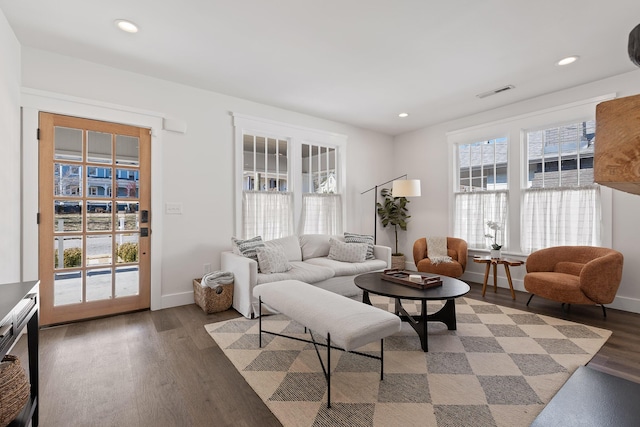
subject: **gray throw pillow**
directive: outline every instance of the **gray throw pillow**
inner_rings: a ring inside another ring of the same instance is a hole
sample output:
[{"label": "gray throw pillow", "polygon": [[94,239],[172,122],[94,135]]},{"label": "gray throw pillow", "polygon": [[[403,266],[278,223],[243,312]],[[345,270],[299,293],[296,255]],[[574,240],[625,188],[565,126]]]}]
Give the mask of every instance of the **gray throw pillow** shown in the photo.
[{"label": "gray throw pillow", "polygon": [[367,243],[349,243],[341,242],[330,237],[330,248],[328,258],[334,260],[353,263],[360,262],[364,262],[366,257],[367,247]]},{"label": "gray throw pillow", "polygon": [[344,232],[345,243],[367,243],[367,248],[366,259],[369,260],[375,259],[374,252],[373,254],[374,248],[374,239],[372,235],[364,235],[353,233]]},{"label": "gray throw pillow", "polygon": [[260,272],[265,274],[280,273],[289,271],[292,267],[287,260],[285,253],[283,250],[277,248],[257,247],[256,251]]},{"label": "gray throw pillow", "polygon": [[242,240],[232,237],[231,240],[232,240],[233,252],[237,254],[254,260],[257,262],[258,260],[256,252],[256,248],[265,246],[261,236],[257,236],[250,239]]}]

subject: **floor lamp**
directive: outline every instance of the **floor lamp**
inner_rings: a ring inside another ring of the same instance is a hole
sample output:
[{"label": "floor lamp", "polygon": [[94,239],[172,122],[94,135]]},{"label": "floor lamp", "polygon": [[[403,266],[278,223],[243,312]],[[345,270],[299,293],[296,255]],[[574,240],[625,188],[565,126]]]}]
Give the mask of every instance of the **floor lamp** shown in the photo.
[{"label": "floor lamp", "polygon": [[377,244],[377,204],[378,188],[389,183],[392,183],[392,197],[417,197],[421,196],[421,191],[420,180],[414,179],[411,180],[407,179],[407,173],[393,179],[377,185],[361,193],[361,195],[365,194],[373,190],[375,192],[374,201],[374,244]]}]

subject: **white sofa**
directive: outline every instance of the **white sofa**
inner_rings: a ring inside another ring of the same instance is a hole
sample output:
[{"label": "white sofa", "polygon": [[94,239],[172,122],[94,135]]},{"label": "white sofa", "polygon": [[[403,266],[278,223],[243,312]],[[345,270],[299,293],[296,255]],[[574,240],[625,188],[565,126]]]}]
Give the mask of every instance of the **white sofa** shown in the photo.
[{"label": "white sofa", "polygon": [[360,274],[368,272],[382,270],[391,266],[391,248],[384,246],[374,245],[373,255],[375,259],[352,263],[339,261],[327,258],[330,248],[329,238],[344,241],[344,236],[314,235],[304,235],[300,236],[292,236],[264,242],[267,247],[277,247],[283,250],[292,268],[288,271],[283,273],[264,274],[258,272],[258,263],[254,260],[235,253],[231,251],[224,251],[221,255],[221,270],[234,273],[234,283],[233,306],[239,313],[248,318],[258,315],[258,301],[253,296],[253,288],[259,284],[287,280],[299,280],[347,297],[357,297],[363,292],[354,285],[354,277]]}]

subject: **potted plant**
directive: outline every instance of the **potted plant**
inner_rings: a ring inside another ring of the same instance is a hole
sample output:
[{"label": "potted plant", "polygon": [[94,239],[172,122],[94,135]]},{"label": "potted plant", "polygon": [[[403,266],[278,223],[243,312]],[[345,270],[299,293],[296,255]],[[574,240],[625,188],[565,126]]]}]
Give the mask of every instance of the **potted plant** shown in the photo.
[{"label": "potted plant", "polygon": [[384,203],[376,202],[377,213],[380,218],[383,227],[390,225],[394,226],[395,240],[395,251],[392,255],[392,268],[396,268],[404,270],[405,266],[405,258],[404,254],[398,251],[398,228],[405,231],[407,230],[407,220],[410,216],[406,207],[409,202],[406,197],[393,197],[391,190],[385,188],[381,190],[381,195],[384,199]]},{"label": "potted plant", "polygon": [[493,243],[491,243],[490,248],[491,258],[501,258],[501,251],[502,245],[497,244],[497,237],[498,233],[501,229],[501,225],[494,221],[489,221],[485,224],[489,227],[489,229],[493,230],[493,234],[487,233],[484,237],[493,239]]}]

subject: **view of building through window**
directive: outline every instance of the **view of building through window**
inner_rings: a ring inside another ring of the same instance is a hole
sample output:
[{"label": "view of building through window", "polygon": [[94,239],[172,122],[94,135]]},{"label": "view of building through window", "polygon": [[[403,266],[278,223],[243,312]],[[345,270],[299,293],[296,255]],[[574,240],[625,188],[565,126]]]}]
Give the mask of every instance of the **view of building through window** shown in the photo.
[{"label": "view of building through window", "polygon": [[595,119],[583,122],[541,130],[527,132],[528,175],[527,188],[573,187],[590,185],[594,183],[593,172],[593,161],[595,141]]},{"label": "view of building through window", "polygon": [[459,144],[457,148],[459,191],[464,192],[505,189],[507,188],[507,167],[508,141],[506,137],[500,138],[466,144]]}]

